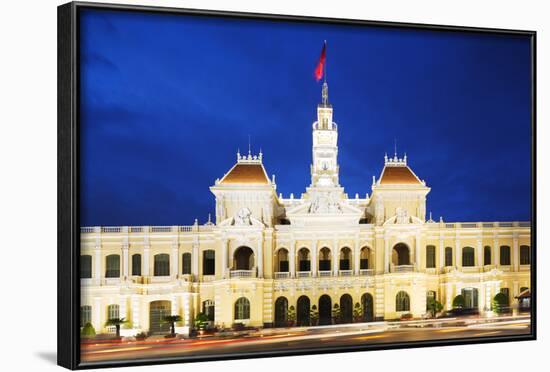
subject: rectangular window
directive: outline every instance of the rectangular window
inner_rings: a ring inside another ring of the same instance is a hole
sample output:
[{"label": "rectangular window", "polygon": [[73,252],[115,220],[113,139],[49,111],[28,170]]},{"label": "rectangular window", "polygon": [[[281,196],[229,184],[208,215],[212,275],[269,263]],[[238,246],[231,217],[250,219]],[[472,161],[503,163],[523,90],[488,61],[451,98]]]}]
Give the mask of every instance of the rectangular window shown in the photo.
[{"label": "rectangular window", "polygon": [[182,274],[185,275],[191,274],[191,259],[192,257],[190,253],[184,253],[182,256]]},{"label": "rectangular window", "polygon": [[91,323],[91,310],[92,312],[91,306],[85,305],[86,306],[81,306],[81,308],[80,327],[84,327],[87,323]]},{"label": "rectangular window", "polygon": [[435,253],[435,246],[430,245],[426,247],[426,268],[435,268],[436,264]]},{"label": "rectangular window", "polygon": [[530,247],[528,246],[521,246],[520,249],[520,265],[529,265],[531,264],[530,253]]},{"label": "rectangular window", "polygon": [[82,255],[80,258],[80,278],[92,278],[92,256],[88,255]]},{"label": "rectangular window", "polygon": [[169,276],[170,274],[170,256],[167,254],[158,254],[154,256],[154,276]]},{"label": "rectangular window", "polygon": [[289,272],[289,262],[287,261],[280,261],[279,266],[279,271],[282,272]]},{"label": "rectangular window", "polygon": [[367,270],[369,267],[368,263],[368,259],[360,259],[360,270]]},{"label": "rectangular window", "polygon": [[141,255],[139,254],[135,254],[133,255],[132,256],[132,275],[135,276],[141,276]]},{"label": "rectangular window", "polygon": [[500,265],[510,265],[511,263],[510,251],[510,247],[508,246],[501,246],[500,249]]},{"label": "rectangular window", "polygon": [[341,259],[340,262],[340,270],[350,270],[350,260],[348,259]]},{"label": "rectangular window", "polygon": [[452,248],[448,247],[446,248],[445,249],[445,267],[452,266],[453,257]]},{"label": "rectangular window", "polygon": [[106,257],[106,272],[105,277],[108,278],[116,278],[120,277],[120,256],[118,255],[110,255]]},{"label": "rectangular window", "polygon": [[330,271],[331,269],[331,260],[319,260],[319,270],[322,271]]},{"label": "rectangular window", "polygon": [[109,305],[107,311],[108,309],[108,320],[115,319],[119,319],[119,305]]},{"label": "rectangular window", "polygon": [[207,250],[203,252],[203,275],[215,275],[215,252],[212,250]]},{"label": "rectangular window", "polygon": [[310,266],[310,261],[308,260],[303,260],[299,262],[299,271],[302,271],[306,272],[311,271]]}]

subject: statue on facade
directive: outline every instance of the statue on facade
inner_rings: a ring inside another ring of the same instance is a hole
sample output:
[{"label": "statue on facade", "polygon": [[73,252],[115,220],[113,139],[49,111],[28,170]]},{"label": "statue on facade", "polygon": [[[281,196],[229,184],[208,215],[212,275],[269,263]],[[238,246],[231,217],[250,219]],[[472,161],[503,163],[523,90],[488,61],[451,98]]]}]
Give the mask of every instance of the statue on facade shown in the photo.
[{"label": "statue on facade", "polygon": [[410,222],[410,221],[407,210],[400,207],[399,206],[396,210],[396,224],[406,224]]},{"label": "statue on facade", "polygon": [[252,225],[251,218],[251,212],[248,208],[244,207],[246,208],[241,208],[237,213],[234,218],[234,224],[240,226],[245,226]]}]

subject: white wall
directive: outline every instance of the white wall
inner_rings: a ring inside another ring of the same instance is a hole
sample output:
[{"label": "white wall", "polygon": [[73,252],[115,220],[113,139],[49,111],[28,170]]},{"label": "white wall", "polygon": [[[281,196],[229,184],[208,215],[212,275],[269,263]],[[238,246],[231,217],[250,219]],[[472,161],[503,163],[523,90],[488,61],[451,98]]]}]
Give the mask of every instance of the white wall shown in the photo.
[{"label": "white wall", "polygon": [[[19,312],[17,319],[39,318],[40,327],[29,327],[16,321],[8,321],[0,331],[1,354],[0,365],[1,370],[60,370],[54,365],[56,344],[56,66],[56,7],[62,0],[12,0],[2,2],[0,29],[0,128],[1,190],[0,194],[1,268],[1,319],[6,320],[17,305]],[[550,27],[544,1],[467,0],[455,1],[422,0],[382,1],[370,4],[366,1],[278,0],[259,1],[251,0],[153,1],[134,1],[143,4],[245,11],[395,21],[538,30],[538,142],[548,144],[550,137],[548,126],[549,78],[550,59],[548,34]],[[266,371],[304,369],[335,370],[344,365],[355,371],[368,369],[424,371],[431,365],[439,371],[463,371],[466,356],[476,361],[471,364],[477,370],[516,370],[542,363],[550,344],[547,337],[544,341],[447,347],[278,358],[268,363],[264,360],[240,360],[227,362],[161,366],[158,370],[180,370],[209,371],[222,366],[227,372],[259,369]],[[550,206],[547,194],[539,193],[538,247],[539,267],[550,264],[547,253],[549,232],[540,228],[547,226]],[[550,159],[550,146],[539,147],[538,190],[549,189],[549,168],[544,169],[543,159]],[[548,296],[539,298],[539,339],[548,334]],[[539,294],[549,293],[549,271],[538,271]],[[23,265],[8,263],[16,253],[28,258],[33,253],[34,258]],[[44,332],[40,337],[26,335],[30,329]]]}]

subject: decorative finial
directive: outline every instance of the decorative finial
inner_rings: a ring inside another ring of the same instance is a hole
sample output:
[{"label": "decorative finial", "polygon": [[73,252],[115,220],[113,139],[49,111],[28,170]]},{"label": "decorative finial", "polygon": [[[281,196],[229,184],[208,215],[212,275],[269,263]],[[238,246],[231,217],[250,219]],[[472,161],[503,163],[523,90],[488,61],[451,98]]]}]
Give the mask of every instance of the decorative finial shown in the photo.
[{"label": "decorative finial", "polygon": [[250,157],[251,153],[251,138],[249,134],[248,136],[248,154]]}]

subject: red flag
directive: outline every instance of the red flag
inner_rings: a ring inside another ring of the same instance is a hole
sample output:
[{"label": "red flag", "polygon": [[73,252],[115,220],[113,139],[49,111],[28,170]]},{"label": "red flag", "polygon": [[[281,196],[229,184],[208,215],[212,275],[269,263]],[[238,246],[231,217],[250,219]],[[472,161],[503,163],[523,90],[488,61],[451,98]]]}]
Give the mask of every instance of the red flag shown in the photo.
[{"label": "red flag", "polygon": [[326,42],[325,40],[322,50],[319,60],[319,61],[314,72],[314,74],[316,81],[320,81],[323,76],[325,68],[326,54]]}]

